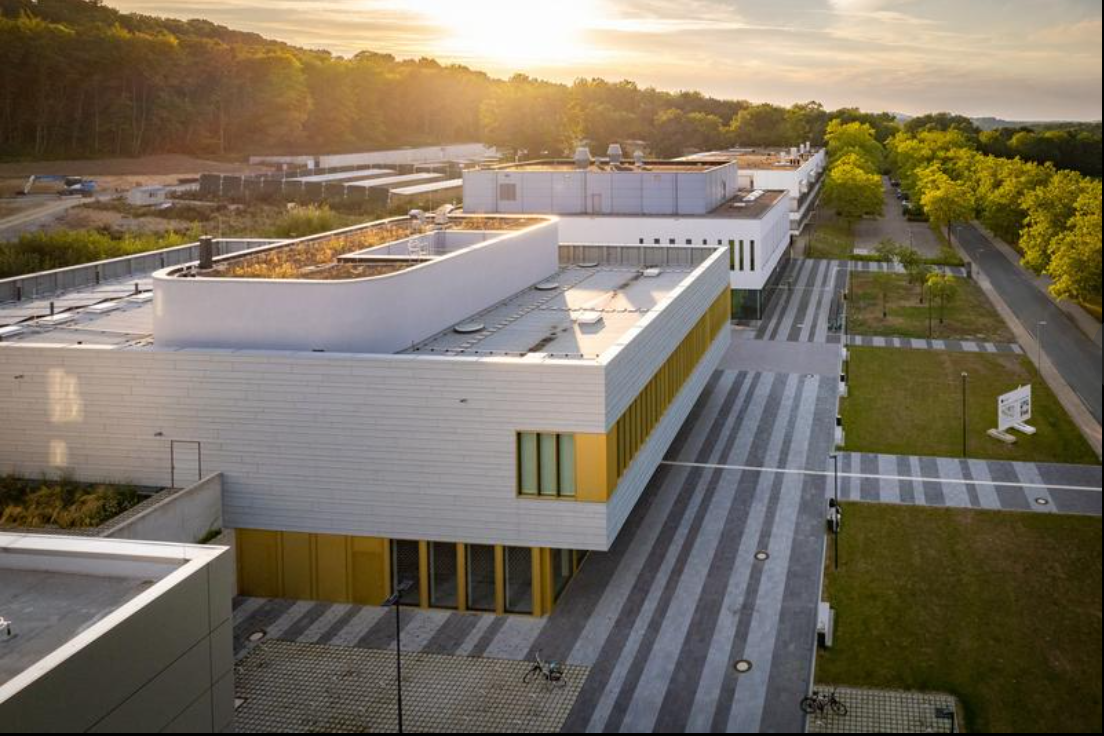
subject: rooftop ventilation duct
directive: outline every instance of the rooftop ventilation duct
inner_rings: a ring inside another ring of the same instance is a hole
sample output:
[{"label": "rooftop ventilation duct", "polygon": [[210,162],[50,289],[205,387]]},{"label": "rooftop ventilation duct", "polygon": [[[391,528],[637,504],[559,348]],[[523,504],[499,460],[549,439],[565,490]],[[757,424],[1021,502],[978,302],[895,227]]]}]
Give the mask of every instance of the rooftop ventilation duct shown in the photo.
[{"label": "rooftop ventilation duct", "polygon": [[208,270],[213,268],[214,250],[214,239],[210,236],[201,236],[199,239],[199,270]]},{"label": "rooftop ventilation duct", "polygon": [[612,165],[620,164],[622,160],[622,150],[619,144],[617,142],[609,144],[607,151],[607,155],[609,159],[609,163]]},{"label": "rooftop ventilation duct", "polygon": [[574,162],[577,169],[586,169],[590,166],[591,158],[589,148],[585,146],[579,146],[576,150],[574,156]]},{"label": "rooftop ventilation duct", "polygon": [[437,208],[434,212],[434,223],[439,229],[447,226],[449,222],[449,215],[455,208],[453,204],[446,203]]},{"label": "rooftop ventilation duct", "polygon": [[642,150],[638,149],[633,153],[634,162],[637,167],[642,167],[644,164],[644,154]]}]

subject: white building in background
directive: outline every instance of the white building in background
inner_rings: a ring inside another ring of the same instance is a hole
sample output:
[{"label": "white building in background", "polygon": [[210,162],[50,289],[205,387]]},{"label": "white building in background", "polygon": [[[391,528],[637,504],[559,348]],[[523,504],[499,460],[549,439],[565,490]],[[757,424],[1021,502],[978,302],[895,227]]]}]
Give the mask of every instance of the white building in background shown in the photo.
[{"label": "white building in background", "polygon": [[823,181],[823,175],[827,165],[826,151],[806,143],[800,146],[785,148],[739,148],[694,154],[678,160],[710,163],[735,162],[739,168],[738,185],[743,189],[786,190],[790,196],[790,230],[795,234],[801,232],[811,215]]},{"label": "white building in background", "polygon": [[638,155],[632,162],[623,162],[613,148],[611,159],[592,160],[586,148],[579,149],[574,160],[543,160],[464,170],[464,212],[469,213],[548,213],[560,216],[561,241],[568,243],[619,244],[720,247],[727,248],[733,317],[760,318],[790,255],[790,190],[740,188],[740,169],[734,161],[646,161]]},{"label": "white building in background", "polygon": [[65,536],[0,534],[0,671],[0,731],[15,733],[44,732],[223,732],[231,730],[234,710],[234,686],[231,599],[233,575],[232,557],[226,547]]},{"label": "white building in background", "polygon": [[423,606],[545,615],[587,551],[609,549],[729,343],[729,250],[698,245],[564,245],[555,216],[449,216],[442,212],[433,219],[396,218],[227,256],[163,270],[115,289],[102,285],[66,293],[65,310],[52,312],[49,299],[0,304],[0,461],[0,472],[66,474],[77,480],[126,479],[133,483],[165,484],[171,451],[178,479],[189,483],[188,470],[223,473],[224,526],[235,529],[239,592],[244,594],[372,603],[383,601],[397,580],[413,580],[412,601]]}]

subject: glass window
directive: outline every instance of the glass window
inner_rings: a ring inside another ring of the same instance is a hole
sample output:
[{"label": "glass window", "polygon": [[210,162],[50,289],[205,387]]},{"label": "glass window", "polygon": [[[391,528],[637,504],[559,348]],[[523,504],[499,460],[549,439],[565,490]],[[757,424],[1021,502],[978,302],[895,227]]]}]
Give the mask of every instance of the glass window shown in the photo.
[{"label": "glass window", "polygon": [[392,584],[396,589],[402,581],[410,581],[411,585],[402,597],[402,604],[407,605],[420,605],[420,556],[419,545],[418,541],[400,540],[391,540],[391,564]]},{"label": "glass window", "polygon": [[494,547],[490,545],[466,545],[467,609],[481,611],[495,611],[495,562]]},{"label": "glass window", "polygon": [[554,496],[558,494],[558,479],[557,451],[557,435],[549,433],[540,433],[539,440],[540,495],[547,495]]},{"label": "glass window", "polygon": [[552,552],[552,572],[554,595],[555,599],[559,599],[561,593],[574,574],[574,568],[573,551],[569,549],[554,549]]},{"label": "glass window", "polygon": [[749,254],[750,270],[754,271],[756,267],[755,264],[755,241],[751,239],[749,249]]},{"label": "glass window", "polygon": [[505,551],[505,607],[508,612],[517,613],[532,613],[533,609],[532,588],[532,564],[531,549],[524,547],[506,547]]},{"label": "glass window", "polygon": [[734,240],[728,240],[729,250],[729,261],[730,271],[734,271],[736,267],[735,245],[736,241]]},{"label": "glass window", "polygon": [[744,245],[744,240],[741,239],[739,242],[739,265],[738,270],[741,272],[745,270]]},{"label": "glass window", "polygon": [[430,605],[435,607],[448,608],[458,608],[458,590],[457,549],[455,543],[433,542],[429,544],[430,594]]},{"label": "glass window", "polygon": [[575,446],[574,435],[561,433],[558,437],[558,458],[559,490],[560,496],[575,497]]},{"label": "glass window", "polygon": [[519,493],[527,495],[535,495],[538,491],[538,443],[536,433],[523,432],[518,434],[518,461]]}]

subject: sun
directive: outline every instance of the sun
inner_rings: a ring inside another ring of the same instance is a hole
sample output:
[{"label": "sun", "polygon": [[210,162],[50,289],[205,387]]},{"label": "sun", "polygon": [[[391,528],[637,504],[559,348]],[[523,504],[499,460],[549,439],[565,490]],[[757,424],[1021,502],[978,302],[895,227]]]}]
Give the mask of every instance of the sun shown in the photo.
[{"label": "sun", "polygon": [[513,0],[410,0],[409,7],[442,30],[442,39],[436,51],[443,56],[456,59],[488,60],[517,67],[571,64],[594,58],[598,51],[587,40],[587,30],[595,27],[601,3],[590,0],[554,0],[550,2],[529,2]]}]

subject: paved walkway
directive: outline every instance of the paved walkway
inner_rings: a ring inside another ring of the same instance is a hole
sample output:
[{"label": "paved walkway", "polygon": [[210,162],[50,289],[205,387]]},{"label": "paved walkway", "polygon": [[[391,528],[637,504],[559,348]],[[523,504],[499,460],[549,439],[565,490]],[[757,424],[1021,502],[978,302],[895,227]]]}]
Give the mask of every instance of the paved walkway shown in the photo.
[{"label": "paved walkway", "polygon": [[1077,395],[1099,426],[1101,419],[1102,383],[1101,347],[1083,333],[1071,320],[1068,315],[1049,298],[1038,290],[1022,266],[1012,263],[973,225],[964,223],[952,226],[953,236],[970,259],[974,261],[1027,332],[1034,335],[1039,321],[1047,322],[1043,335],[1043,350],[1047,358]]},{"label": "paved walkway", "polygon": [[795,259],[787,265],[787,269],[755,333],[757,339],[774,341],[839,343],[839,334],[830,328],[830,315],[840,299],[840,292],[845,287],[848,262],[824,259]]},{"label": "paved walkway", "polygon": [[[866,453],[840,453],[839,458],[839,494],[841,501],[863,501],[920,505],[1101,515],[1101,466],[1095,465],[1020,462],[917,456],[902,456]],[[825,466],[825,494],[830,497],[834,493],[831,460]]]},{"label": "paved walkway", "polygon": [[941,350],[960,352],[979,352],[992,353],[1023,354],[1023,350],[1017,343],[1000,343],[958,340],[936,340],[847,334],[847,345],[853,345],[871,347],[886,347]]},{"label": "paved walkway", "polygon": [[[883,261],[859,261],[847,261],[850,265],[849,270],[861,272],[888,272],[902,274],[906,273],[905,268],[900,263]],[[967,272],[965,267],[957,266],[936,265],[932,266],[933,270],[943,273],[959,277],[965,277]]]},{"label": "paved walkway", "polygon": [[855,247],[872,250],[883,238],[890,238],[899,243],[912,246],[925,257],[939,256],[941,242],[931,230],[928,222],[911,222],[901,214],[901,203],[895,198],[895,190],[890,186],[888,177],[882,177],[884,204],[882,217],[858,220],[854,225]]},{"label": "paved walkway", "polygon": [[810,716],[808,733],[953,733],[959,730],[961,722],[956,699],[950,694],[862,688],[838,687],[830,685],[818,685],[818,689],[825,692],[835,692],[837,697],[848,709],[847,715],[838,715],[831,712]]}]

